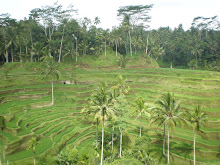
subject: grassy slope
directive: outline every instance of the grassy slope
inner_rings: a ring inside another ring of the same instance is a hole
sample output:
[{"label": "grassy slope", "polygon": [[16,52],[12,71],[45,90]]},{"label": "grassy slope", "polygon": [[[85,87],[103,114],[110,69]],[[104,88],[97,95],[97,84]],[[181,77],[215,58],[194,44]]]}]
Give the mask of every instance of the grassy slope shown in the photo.
[{"label": "grassy slope", "polygon": [[[50,107],[51,97],[51,88],[49,80],[42,80],[39,69],[39,64],[11,64],[14,69],[9,72],[7,80],[4,79],[4,74],[0,70],[0,98],[1,102],[0,107],[0,114],[3,114],[7,120],[7,128],[1,137],[0,146],[3,140],[7,146],[7,159],[13,164],[32,163],[32,154],[30,150],[26,150],[28,140],[35,134],[40,140],[40,144],[37,148],[37,158],[39,163],[52,160],[52,156],[56,155],[63,148],[76,146],[80,150],[95,139],[95,126],[88,121],[83,121],[80,111],[85,104],[87,99],[91,94],[97,82],[104,81],[111,85],[118,74],[125,75],[131,88],[128,100],[132,101],[138,96],[142,96],[147,102],[152,103],[163,93],[168,91],[174,93],[177,98],[181,100],[182,110],[191,108],[196,103],[203,105],[203,108],[210,117],[207,124],[207,128],[203,130],[206,134],[197,134],[197,159],[200,164],[217,164],[220,160],[220,84],[220,73],[216,72],[200,71],[173,69],[146,68],[146,66],[151,66],[152,62],[145,62],[143,58],[139,59],[136,57],[130,58],[127,69],[122,70],[117,67],[116,58],[114,52],[110,52],[106,56],[101,56],[96,61],[91,57],[80,57],[78,63],[73,65],[61,65],[62,78],[55,83],[55,106]],[[171,139],[171,150],[175,164],[189,164],[192,157],[192,142],[193,138],[191,129],[177,127]],[[154,140],[155,146],[162,147],[161,137],[162,131],[155,126],[149,128],[149,122],[144,120],[143,136],[149,136]],[[138,134],[139,120],[137,119],[128,118],[126,122],[130,125],[127,131],[133,135]],[[74,80],[76,84],[68,85],[62,83],[66,80]]]}]

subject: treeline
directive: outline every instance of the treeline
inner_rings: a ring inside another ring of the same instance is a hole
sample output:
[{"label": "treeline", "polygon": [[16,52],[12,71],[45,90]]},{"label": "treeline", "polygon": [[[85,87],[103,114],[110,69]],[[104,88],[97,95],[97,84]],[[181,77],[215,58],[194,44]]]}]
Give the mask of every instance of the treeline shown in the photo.
[{"label": "treeline", "polygon": [[193,20],[191,28],[185,32],[181,24],[173,30],[168,27],[162,27],[156,30],[149,30],[150,18],[149,13],[153,5],[124,6],[119,8],[118,12],[118,16],[121,21],[119,27],[113,27],[113,30],[98,28],[97,25],[101,22],[97,16],[93,21],[86,17],[81,19],[74,18],[77,11],[72,6],[64,10],[62,5],[56,3],[51,6],[45,6],[41,8],[37,8],[30,11],[29,17],[19,21],[15,19],[11,18],[9,14],[0,14],[0,57],[1,63],[18,61],[22,62],[31,61],[31,62],[40,61],[40,58],[48,54],[52,55],[56,61],[60,62],[67,61],[77,61],[77,57],[84,55],[90,55],[98,57],[101,53],[106,55],[106,47],[110,47],[115,51],[125,56],[132,56],[136,55],[149,56],[155,58],[162,67],[177,67],[197,69],[197,68],[211,70],[220,70],[220,31],[220,24],[217,16],[208,18],[202,17],[198,17]]}]

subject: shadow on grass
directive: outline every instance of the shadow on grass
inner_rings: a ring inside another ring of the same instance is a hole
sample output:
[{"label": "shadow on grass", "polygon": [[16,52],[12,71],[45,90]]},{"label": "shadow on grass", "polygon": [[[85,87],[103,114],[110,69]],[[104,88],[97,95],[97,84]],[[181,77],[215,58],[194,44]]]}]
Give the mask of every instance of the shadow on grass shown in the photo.
[{"label": "shadow on grass", "polygon": [[[190,155],[193,151],[193,147],[192,144],[182,143],[177,143],[179,144],[175,143],[177,144],[173,144],[173,149],[177,152],[183,154],[185,159],[190,159]],[[190,164],[192,164],[192,161],[190,161]]]}]

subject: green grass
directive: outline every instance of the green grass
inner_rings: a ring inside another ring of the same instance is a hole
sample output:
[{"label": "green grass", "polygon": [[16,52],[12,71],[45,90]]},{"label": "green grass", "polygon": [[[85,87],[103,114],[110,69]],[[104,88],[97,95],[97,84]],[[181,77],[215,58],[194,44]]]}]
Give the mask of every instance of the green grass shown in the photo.
[{"label": "green grass", "polygon": [[[31,150],[23,149],[30,137],[36,135],[40,137],[40,143],[37,147],[37,159],[44,155],[47,157],[53,157],[57,155],[60,150],[76,145],[79,152],[83,151],[87,146],[95,141],[95,126],[91,124],[92,118],[87,121],[82,120],[81,110],[87,103],[86,99],[89,98],[98,82],[105,81],[112,87],[115,83],[115,78],[120,74],[126,77],[129,85],[131,89],[127,98],[130,103],[138,96],[142,96],[148,103],[152,103],[164,93],[169,92],[174,93],[176,98],[181,101],[181,110],[192,109],[196,103],[200,103],[209,117],[206,128],[202,128],[205,134],[197,134],[196,141],[198,151],[197,156],[198,164],[218,164],[220,160],[219,156],[220,152],[219,148],[220,144],[219,140],[220,134],[220,73],[207,71],[163,68],[143,68],[147,65],[146,61],[142,61],[135,56],[131,58],[126,69],[119,69],[116,61],[115,52],[110,52],[106,58],[103,54],[96,61],[92,56],[79,57],[79,62],[77,66],[62,64],[59,67],[62,74],[62,78],[54,83],[55,100],[55,105],[50,107],[51,99],[51,85],[49,79],[43,80],[40,74],[40,67],[38,63],[28,64],[30,63],[22,64],[18,63],[10,64],[14,69],[9,72],[8,80],[0,79],[0,114],[5,116],[7,121],[7,128],[2,137],[0,134],[0,145],[2,145],[2,141],[11,148],[21,148],[18,152],[7,154],[12,152],[6,149],[6,157],[11,163],[31,163],[33,155]],[[185,148],[186,151],[192,149],[193,134],[191,128],[182,128],[177,126],[170,140],[171,153],[174,157],[174,164],[190,164],[190,158],[192,161],[192,153],[189,153],[188,158],[185,158],[187,153],[180,148]],[[154,141],[153,145],[158,148],[162,148],[162,143],[155,143],[161,141],[162,128],[155,126],[149,127],[149,120],[143,120],[143,136],[148,136]],[[128,115],[126,121],[128,128],[126,131],[131,135],[139,135],[139,119]],[[138,160],[124,159],[115,161],[113,164],[141,164]],[[63,83],[64,80],[72,80],[75,79],[78,85],[73,84],[69,85]],[[0,77],[4,77],[3,72],[0,70]],[[107,126],[104,131],[110,131]],[[98,131],[101,132],[101,124]],[[151,63],[156,67],[158,65]]]}]

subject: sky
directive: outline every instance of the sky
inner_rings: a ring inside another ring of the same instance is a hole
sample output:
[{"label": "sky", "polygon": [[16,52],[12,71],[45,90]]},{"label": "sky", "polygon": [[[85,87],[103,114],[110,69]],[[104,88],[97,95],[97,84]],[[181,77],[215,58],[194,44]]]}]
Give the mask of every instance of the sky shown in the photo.
[{"label": "sky", "polygon": [[[98,26],[105,29],[109,28],[110,29],[114,26],[119,26],[120,21],[118,19],[117,15],[117,11],[120,6],[137,5],[148,5],[152,4],[154,5],[152,9],[149,14],[151,16],[150,29],[156,29],[160,27],[166,27],[168,26],[173,29],[173,28],[178,27],[179,24],[182,24],[185,30],[189,29],[194,18],[198,16],[211,17],[216,15],[220,18],[220,0],[59,0],[58,3],[63,5],[64,9],[71,4],[78,10],[78,15],[72,16],[75,18],[80,18],[87,17],[93,20],[97,16],[99,17],[101,22]],[[2,0],[0,2],[0,14],[4,13],[8,13],[12,16],[10,17],[19,20],[23,19],[28,16],[31,10],[35,8],[40,8],[47,5],[54,5],[52,4],[58,0]]]}]

